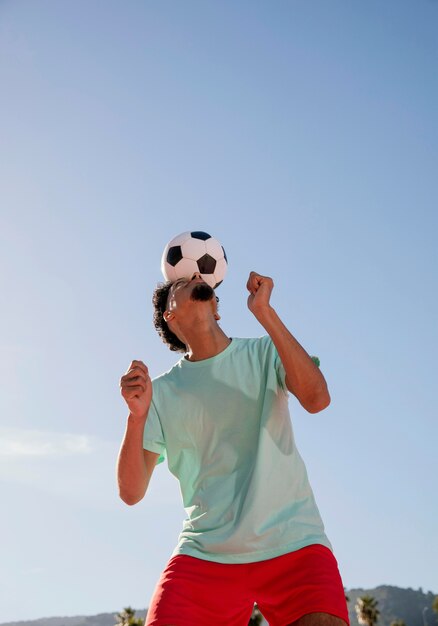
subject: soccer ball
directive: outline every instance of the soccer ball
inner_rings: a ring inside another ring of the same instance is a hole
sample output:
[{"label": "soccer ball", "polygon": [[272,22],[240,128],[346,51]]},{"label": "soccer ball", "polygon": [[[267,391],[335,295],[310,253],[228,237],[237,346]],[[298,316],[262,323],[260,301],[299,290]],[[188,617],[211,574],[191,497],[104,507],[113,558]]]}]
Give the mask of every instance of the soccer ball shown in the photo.
[{"label": "soccer ball", "polygon": [[207,233],[199,231],[185,232],[173,238],[164,249],[161,262],[161,269],[165,279],[172,282],[180,278],[191,278],[193,274],[199,272],[205,282],[213,288],[218,287],[223,280],[227,270],[227,257],[224,249],[216,239]]}]

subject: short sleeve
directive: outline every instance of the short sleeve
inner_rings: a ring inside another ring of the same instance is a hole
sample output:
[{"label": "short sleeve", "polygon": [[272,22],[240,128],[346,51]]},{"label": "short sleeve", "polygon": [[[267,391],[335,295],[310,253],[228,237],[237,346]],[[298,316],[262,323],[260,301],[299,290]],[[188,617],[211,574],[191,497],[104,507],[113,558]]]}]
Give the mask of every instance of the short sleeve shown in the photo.
[{"label": "short sleeve", "polygon": [[157,461],[157,464],[163,462],[166,457],[166,453],[164,437],[160,421],[154,402],[152,400],[145,425],[143,436],[143,448],[147,450],[151,451],[160,455]]},{"label": "short sleeve", "polygon": [[286,373],[284,367],[274,343],[269,335],[266,335],[260,338],[260,345],[263,351],[263,358],[267,360],[268,369],[270,370],[272,378],[271,379],[273,384],[288,396],[288,391],[285,380],[286,380]]},{"label": "short sleeve", "polygon": [[277,380],[278,385],[281,389],[281,390],[287,394],[288,390],[286,384],[286,373],[285,369],[274,344],[272,346],[274,354],[274,364]]},{"label": "short sleeve", "polygon": [[[270,344],[270,353],[275,369],[275,371],[278,385],[287,395],[288,391],[286,384],[286,372],[277,350],[271,338],[268,335],[267,338]],[[319,369],[320,366],[320,359],[316,356],[311,356],[312,360]]]}]

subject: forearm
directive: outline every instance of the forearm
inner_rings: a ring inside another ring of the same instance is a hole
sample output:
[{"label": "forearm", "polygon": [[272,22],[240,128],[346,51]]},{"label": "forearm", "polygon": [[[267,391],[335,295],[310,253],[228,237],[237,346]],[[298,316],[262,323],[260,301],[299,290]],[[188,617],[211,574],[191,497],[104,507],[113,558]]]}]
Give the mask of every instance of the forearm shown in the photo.
[{"label": "forearm", "polygon": [[313,413],[323,410],[330,402],[330,397],[325,379],[320,370],[305,350],[293,336],[283,323],[274,309],[270,305],[263,310],[258,312],[257,318],[271,338],[278,352],[286,373],[286,385],[290,392],[294,394],[306,410]]},{"label": "forearm", "polygon": [[119,453],[117,464],[117,477],[120,497],[126,504],[134,504],[143,498],[145,493],[150,479],[150,475],[147,470],[143,450],[143,442],[144,422],[141,420],[136,420],[130,415],[127,420],[126,428]]}]

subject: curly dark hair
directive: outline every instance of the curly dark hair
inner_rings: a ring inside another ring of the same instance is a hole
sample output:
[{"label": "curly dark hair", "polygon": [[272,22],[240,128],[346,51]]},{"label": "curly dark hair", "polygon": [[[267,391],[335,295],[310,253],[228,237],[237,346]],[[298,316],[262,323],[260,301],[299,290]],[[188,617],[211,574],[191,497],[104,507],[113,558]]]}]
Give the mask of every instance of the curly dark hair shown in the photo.
[{"label": "curly dark hair", "polygon": [[169,292],[172,285],[171,280],[158,285],[153,293],[152,301],[154,308],[153,321],[155,328],[165,344],[173,351],[184,352],[186,351],[186,345],[169,329],[168,325],[164,319],[163,315],[166,310]]}]

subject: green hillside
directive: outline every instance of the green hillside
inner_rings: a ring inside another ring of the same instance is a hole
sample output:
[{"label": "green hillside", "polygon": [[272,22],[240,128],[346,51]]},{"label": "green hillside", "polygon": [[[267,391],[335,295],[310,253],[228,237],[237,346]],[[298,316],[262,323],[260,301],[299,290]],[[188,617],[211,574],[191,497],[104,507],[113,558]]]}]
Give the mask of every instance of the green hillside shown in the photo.
[{"label": "green hillside", "polygon": [[365,595],[369,595],[375,598],[378,602],[378,608],[380,612],[379,619],[376,626],[388,626],[397,619],[402,619],[406,624],[406,626],[438,626],[438,614],[433,611],[432,604],[436,594],[430,592],[424,593],[422,589],[415,590],[410,588],[405,589],[393,586],[380,586],[373,589],[354,589],[348,590],[347,595],[349,598],[349,610],[351,626],[359,626],[354,608],[357,598]]}]

